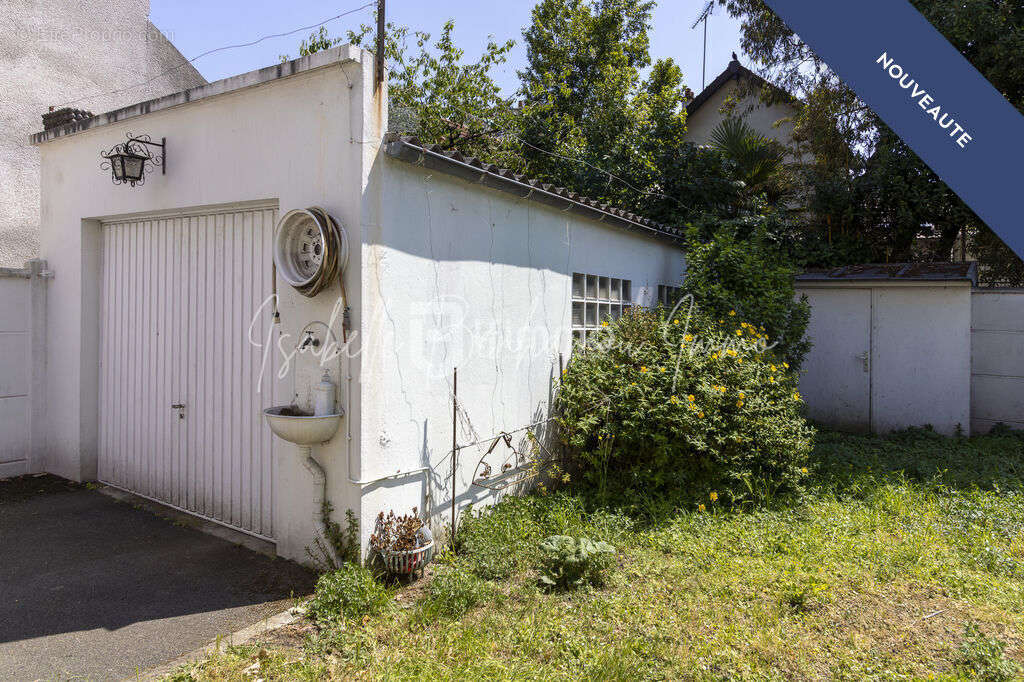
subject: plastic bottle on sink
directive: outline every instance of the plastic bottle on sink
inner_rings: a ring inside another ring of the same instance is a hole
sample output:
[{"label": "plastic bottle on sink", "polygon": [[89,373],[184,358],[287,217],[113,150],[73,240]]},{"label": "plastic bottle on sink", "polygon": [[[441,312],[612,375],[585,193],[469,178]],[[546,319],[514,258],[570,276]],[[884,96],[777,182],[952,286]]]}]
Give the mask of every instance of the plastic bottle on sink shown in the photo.
[{"label": "plastic bottle on sink", "polygon": [[335,414],[335,385],[330,378],[329,372],[325,370],[322,380],[314,388],[314,416],[323,416]]}]

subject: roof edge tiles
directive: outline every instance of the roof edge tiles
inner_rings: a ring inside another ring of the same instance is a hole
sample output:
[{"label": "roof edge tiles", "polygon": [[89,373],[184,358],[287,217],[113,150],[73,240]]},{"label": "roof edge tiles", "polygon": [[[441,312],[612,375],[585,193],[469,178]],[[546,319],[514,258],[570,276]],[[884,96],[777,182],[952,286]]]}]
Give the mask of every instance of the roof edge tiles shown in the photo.
[{"label": "roof edge tiles", "polygon": [[931,262],[909,263],[867,264],[850,265],[829,269],[817,269],[808,271],[797,276],[797,282],[956,282],[964,281],[977,283],[978,266],[976,262]]}]

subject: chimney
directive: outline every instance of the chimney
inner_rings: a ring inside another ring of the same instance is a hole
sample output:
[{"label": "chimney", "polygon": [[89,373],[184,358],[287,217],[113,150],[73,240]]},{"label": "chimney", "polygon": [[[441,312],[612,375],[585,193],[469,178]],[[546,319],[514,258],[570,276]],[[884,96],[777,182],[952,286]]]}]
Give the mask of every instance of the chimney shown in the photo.
[{"label": "chimney", "polygon": [[51,107],[49,112],[42,115],[44,131],[47,131],[67,125],[73,124],[93,117],[92,112],[71,108],[64,108],[55,110]]}]

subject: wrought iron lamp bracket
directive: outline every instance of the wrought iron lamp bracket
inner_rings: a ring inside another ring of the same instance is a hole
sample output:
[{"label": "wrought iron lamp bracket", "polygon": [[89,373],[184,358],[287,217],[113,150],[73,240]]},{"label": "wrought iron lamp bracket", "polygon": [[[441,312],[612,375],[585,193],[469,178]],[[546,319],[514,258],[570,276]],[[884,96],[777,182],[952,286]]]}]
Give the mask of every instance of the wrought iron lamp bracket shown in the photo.
[{"label": "wrought iron lamp bracket", "polygon": [[101,170],[113,171],[113,164],[119,163],[119,157],[132,157],[142,161],[142,171],[138,179],[124,178],[118,178],[116,173],[112,173],[112,182],[117,185],[126,183],[133,186],[145,184],[145,173],[147,165],[151,167],[160,166],[162,175],[166,175],[166,138],[162,137],[159,143],[152,141],[151,137],[147,134],[135,136],[129,131],[126,135],[126,141],[118,144],[100,154],[104,160],[101,164]]}]

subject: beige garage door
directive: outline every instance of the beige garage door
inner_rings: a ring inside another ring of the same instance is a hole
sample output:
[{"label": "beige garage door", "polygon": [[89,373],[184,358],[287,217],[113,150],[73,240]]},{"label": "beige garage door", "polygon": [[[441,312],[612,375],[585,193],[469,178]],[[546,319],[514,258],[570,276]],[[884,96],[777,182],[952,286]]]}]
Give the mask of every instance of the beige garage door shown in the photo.
[{"label": "beige garage door", "polygon": [[271,322],[269,310],[261,306],[271,290],[271,244],[277,204],[245,204],[198,212],[110,221],[103,224],[103,255],[100,390],[99,479],[104,482],[264,538],[273,539],[272,435],[262,420],[261,409],[272,404],[272,367],[267,369],[262,392],[256,391],[263,358],[261,351],[248,342],[249,323],[256,317],[256,339],[262,337]]}]

